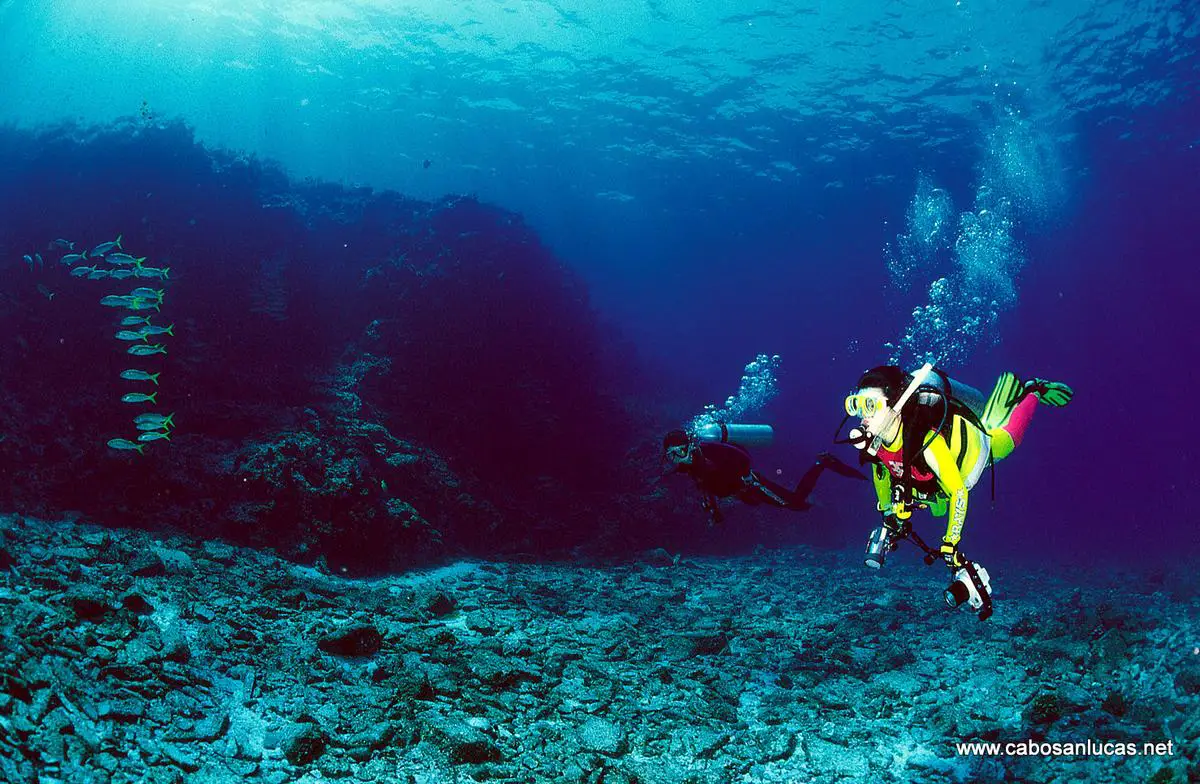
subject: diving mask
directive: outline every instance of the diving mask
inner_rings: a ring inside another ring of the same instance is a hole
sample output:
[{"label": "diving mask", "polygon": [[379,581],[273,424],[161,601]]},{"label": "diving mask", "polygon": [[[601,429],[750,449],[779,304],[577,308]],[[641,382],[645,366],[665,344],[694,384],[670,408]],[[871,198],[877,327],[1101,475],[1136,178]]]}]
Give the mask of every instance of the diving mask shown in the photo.
[{"label": "diving mask", "polygon": [[881,390],[872,388],[863,390],[845,397],[845,409],[847,414],[852,417],[867,419],[871,418],[877,412],[887,407],[887,399]]},{"label": "diving mask", "polygon": [[674,463],[682,463],[687,461],[690,457],[691,445],[686,443],[668,447],[665,450],[665,455],[668,460]]},{"label": "diving mask", "polygon": [[882,389],[871,387],[861,389],[845,398],[845,410],[849,416],[861,419],[861,427],[851,431],[852,444],[861,449],[874,442],[877,450],[879,440],[889,441],[899,415],[889,406],[886,395]]}]

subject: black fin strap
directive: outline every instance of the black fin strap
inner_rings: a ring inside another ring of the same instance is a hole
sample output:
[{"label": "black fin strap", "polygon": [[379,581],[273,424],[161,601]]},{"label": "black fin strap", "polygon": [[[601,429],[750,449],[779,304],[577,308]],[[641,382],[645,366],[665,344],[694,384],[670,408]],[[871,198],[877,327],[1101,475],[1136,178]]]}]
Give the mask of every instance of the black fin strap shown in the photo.
[{"label": "black fin strap", "polygon": [[989,468],[991,483],[991,504],[993,508],[995,507],[996,495],[995,461],[994,455],[991,454],[989,445]]}]

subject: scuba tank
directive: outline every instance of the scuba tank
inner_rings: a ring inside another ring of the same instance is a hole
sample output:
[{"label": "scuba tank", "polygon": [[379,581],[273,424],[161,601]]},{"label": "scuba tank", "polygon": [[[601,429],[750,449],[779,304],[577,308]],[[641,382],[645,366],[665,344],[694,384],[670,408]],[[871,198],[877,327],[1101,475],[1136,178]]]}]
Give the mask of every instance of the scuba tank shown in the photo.
[{"label": "scuba tank", "polygon": [[972,466],[962,466],[964,483],[968,489],[973,488],[981,477],[985,468],[994,464],[990,456],[990,437],[981,419],[987,403],[987,397],[977,389],[950,377],[943,371],[935,367],[931,373],[926,376],[916,394],[917,408],[913,415],[913,424],[929,428],[931,436],[922,446],[922,453],[935,432],[940,432],[956,415],[961,417],[977,430],[982,441],[981,453],[988,456],[986,461],[981,460]]},{"label": "scuba tank", "polygon": [[[957,403],[960,408],[964,408],[972,413],[977,421],[982,416],[988,397],[978,389],[952,378],[939,368],[932,367],[932,372],[923,378],[918,393],[918,404],[941,406],[941,401],[934,397],[939,394],[952,403]],[[915,377],[917,371],[911,373]]]},{"label": "scuba tank", "polygon": [[[927,430],[928,436],[920,443],[905,441],[903,453],[906,474],[910,473],[912,464],[939,433],[943,433],[949,443],[950,435],[942,430],[958,415],[978,430],[982,441],[981,454],[988,456],[969,466],[961,466],[965,486],[969,489],[974,487],[987,467],[993,467],[993,501],[994,497],[994,464],[990,454],[990,438],[981,420],[988,399],[980,390],[952,378],[941,369],[928,364],[911,375],[913,385],[917,385],[913,398],[916,405],[905,415],[905,420],[916,434]],[[906,480],[903,493],[907,502],[911,502],[911,487]]]},{"label": "scuba tank", "polygon": [[760,447],[769,446],[773,441],[773,429],[771,425],[757,424],[739,424],[713,423],[699,428],[696,433],[696,438],[702,443],[712,443],[717,442],[734,444],[746,447]]}]

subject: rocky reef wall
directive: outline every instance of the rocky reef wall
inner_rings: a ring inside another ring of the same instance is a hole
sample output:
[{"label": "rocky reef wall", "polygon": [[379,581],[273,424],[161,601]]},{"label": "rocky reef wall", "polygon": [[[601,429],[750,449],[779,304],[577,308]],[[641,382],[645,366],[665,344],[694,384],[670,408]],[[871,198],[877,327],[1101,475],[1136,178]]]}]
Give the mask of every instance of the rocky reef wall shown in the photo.
[{"label": "rocky reef wall", "polygon": [[[486,554],[561,551],[616,531],[641,480],[627,454],[647,437],[646,419],[621,401],[632,384],[633,360],[591,309],[585,287],[516,215],[463,196],[427,203],[364,188],[294,181],[269,163],[198,145],[185,125],[131,121],[111,128],[65,126],[35,133],[0,128],[0,361],[0,507],[46,516],[72,511],[101,523],[151,528],[168,527],[277,549],[293,559],[323,559],[353,571],[389,570],[459,552]],[[114,335],[124,314],[98,301],[144,284],[164,291],[153,323],[174,326],[163,356],[131,357]],[[80,277],[68,256],[120,236],[126,252],[170,273],[161,281]],[[133,414],[148,410],[174,413],[175,430],[140,453],[105,447],[113,437],[130,438]],[[140,366],[160,373],[156,385],[131,384],[119,374]],[[130,390],[156,393],[155,404],[128,405],[120,400]]]}]

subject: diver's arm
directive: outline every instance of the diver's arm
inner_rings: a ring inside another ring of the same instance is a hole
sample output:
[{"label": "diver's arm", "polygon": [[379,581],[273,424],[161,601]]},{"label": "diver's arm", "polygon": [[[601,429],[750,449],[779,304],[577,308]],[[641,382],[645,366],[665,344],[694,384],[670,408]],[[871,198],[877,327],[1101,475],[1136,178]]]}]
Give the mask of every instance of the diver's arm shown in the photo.
[{"label": "diver's arm", "polygon": [[880,463],[872,463],[872,483],[874,487],[877,499],[877,511],[886,514],[892,511],[891,490],[891,479],[888,470]]},{"label": "diver's arm", "polygon": [[911,512],[905,508],[903,503],[893,503],[892,488],[892,479],[889,471],[882,463],[874,462],[872,466],[872,482],[877,496],[877,509],[883,516],[886,522],[891,519],[905,520],[911,516]]},{"label": "diver's arm", "polygon": [[710,525],[715,524],[719,524],[723,522],[723,516],[719,507],[719,498],[713,494],[702,493],[702,507],[709,517]]},{"label": "diver's arm", "polygon": [[925,450],[925,459],[937,477],[941,489],[949,498],[947,517],[947,527],[942,543],[941,552],[948,565],[953,568],[961,565],[963,559],[957,548],[961,539],[967,512],[969,492],[948,445],[942,435],[937,435]]}]

